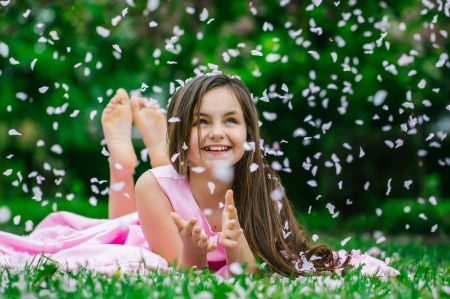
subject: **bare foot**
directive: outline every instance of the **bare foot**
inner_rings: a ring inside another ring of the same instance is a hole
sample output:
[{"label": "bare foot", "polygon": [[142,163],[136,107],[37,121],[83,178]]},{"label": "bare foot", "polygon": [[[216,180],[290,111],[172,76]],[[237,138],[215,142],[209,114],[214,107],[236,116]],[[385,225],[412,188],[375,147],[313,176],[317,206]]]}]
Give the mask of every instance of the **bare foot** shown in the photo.
[{"label": "bare foot", "polygon": [[132,143],[131,134],[133,117],[129,98],[127,92],[123,89],[119,89],[114,97],[112,98],[103,111],[101,120],[106,142],[110,156],[110,167],[118,170],[118,173],[122,173],[125,175],[133,174],[132,173],[137,163],[137,158]]},{"label": "bare foot", "polygon": [[154,167],[171,164],[166,156],[166,140],[167,126],[164,114],[162,112],[157,104],[150,105],[149,100],[142,98],[132,97],[130,101],[133,114],[133,121],[143,140],[145,145],[149,152],[150,160],[152,167]]}]

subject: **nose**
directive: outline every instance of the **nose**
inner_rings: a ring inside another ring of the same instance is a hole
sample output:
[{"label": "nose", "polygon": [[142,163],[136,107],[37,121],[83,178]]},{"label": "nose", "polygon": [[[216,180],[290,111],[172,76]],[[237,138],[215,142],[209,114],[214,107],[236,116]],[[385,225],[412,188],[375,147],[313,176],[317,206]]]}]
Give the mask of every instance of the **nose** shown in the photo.
[{"label": "nose", "polygon": [[222,128],[220,123],[217,123],[213,125],[210,130],[208,136],[211,139],[224,139],[224,135],[223,128]]}]

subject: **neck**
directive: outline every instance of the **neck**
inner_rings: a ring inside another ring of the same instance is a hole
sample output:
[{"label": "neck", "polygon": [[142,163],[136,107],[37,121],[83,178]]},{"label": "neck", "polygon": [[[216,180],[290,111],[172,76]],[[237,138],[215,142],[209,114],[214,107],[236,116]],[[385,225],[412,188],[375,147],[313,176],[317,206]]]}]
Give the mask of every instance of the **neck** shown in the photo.
[{"label": "neck", "polygon": [[[227,191],[232,188],[232,182],[226,183],[220,181],[213,177],[212,173],[209,171],[205,171],[202,173],[197,173],[189,170],[189,182],[192,193],[200,208],[203,210],[208,208],[214,210],[219,209],[219,202],[225,203],[225,195]],[[214,190],[212,195],[207,182],[211,182],[215,185]]]}]

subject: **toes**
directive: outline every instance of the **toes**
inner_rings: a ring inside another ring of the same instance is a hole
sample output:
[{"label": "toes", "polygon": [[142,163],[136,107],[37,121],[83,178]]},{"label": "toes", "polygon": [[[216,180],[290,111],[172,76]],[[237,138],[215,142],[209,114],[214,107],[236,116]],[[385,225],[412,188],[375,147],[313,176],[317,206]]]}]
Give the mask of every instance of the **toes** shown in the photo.
[{"label": "toes", "polygon": [[133,112],[133,113],[137,113],[140,109],[139,99],[133,96],[132,98],[131,96],[130,102],[131,108]]},{"label": "toes", "polygon": [[119,89],[118,89],[116,94],[119,99],[119,102],[122,104],[128,104],[129,100],[129,97],[126,91],[122,88],[121,88]]}]

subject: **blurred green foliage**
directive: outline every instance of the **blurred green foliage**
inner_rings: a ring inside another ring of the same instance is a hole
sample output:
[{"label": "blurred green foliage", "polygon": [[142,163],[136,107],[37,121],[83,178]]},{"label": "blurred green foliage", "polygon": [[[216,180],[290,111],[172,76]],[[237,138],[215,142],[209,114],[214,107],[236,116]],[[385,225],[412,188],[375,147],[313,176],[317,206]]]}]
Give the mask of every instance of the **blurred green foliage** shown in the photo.
[{"label": "blurred green foliage", "polygon": [[[73,1],[12,1],[8,6],[0,6],[0,41],[9,48],[0,55],[0,170],[13,169],[13,174],[0,178],[0,197],[7,206],[17,198],[32,197],[32,187],[37,185],[36,178],[28,178],[29,172],[36,171],[46,179],[40,186],[46,199],[53,203],[59,191],[64,199],[68,193],[87,200],[91,195],[90,178],[109,179],[107,159],[102,154],[100,116],[112,92],[119,88],[138,91],[143,82],[151,87],[142,95],[154,98],[164,105],[170,97],[169,86],[176,79],[187,79],[195,74],[194,68],[208,71],[208,63],[215,64],[224,72],[239,75],[256,98],[261,98],[266,89],[270,102],[257,101],[257,110],[277,113],[277,119],[269,122],[261,114],[261,131],[269,148],[280,147],[283,156],[268,155],[269,162],[288,159],[292,173],[280,172],[289,197],[297,208],[306,212],[311,205],[313,213],[327,214],[326,203],[336,205],[342,219],[363,219],[357,214],[372,215],[377,207],[406,204],[402,199],[437,196],[439,204],[429,208],[436,213],[450,195],[450,165],[441,166],[450,151],[450,139],[441,137],[450,130],[449,112],[446,108],[450,92],[449,39],[445,36],[450,30],[448,7],[427,1],[340,1],[337,6],[331,1],[324,1],[317,7],[310,1],[293,1],[283,6],[277,1],[136,1],[134,6],[127,5],[130,1],[83,0]],[[416,134],[404,133],[399,126],[417,117]],[[59,177],[43,168],[44,163],[66,172],[61,183],[54,184]],[[381,105],[374,105],[373,96],[380,90],[385,90],[388,96]],[[68,108],[61,114],[48,114],[49,107],[62,107],[66,103]],[[137,153],[145,147],[136,131],[134,142]],[[400,139],[405,143],[397,148],[389,148],[384,140],[396,141]],[[96,32],[99,25],[111,31],[108,37],[103,37]],[[337,175],[332,155],[338,158],[343,170]],[[49,150],[55,143],[64,149],[60,156]],[[414,108],[403,107],[409,90]],[[136,177],[150,166],[144,161],[136,170]],[[205,7],[210,15],[206,21],[200,21],[199,15]],[[18,187],[11,186],[14,180],[18,182],[17,171],[25,177]],[[306,136],[293,137],[297,128],[306,130]],[[309,172],[301,166],[309,157],[312,165]],[[422,221],[411,212],[405,222]],[[8,136],[9,129],[17,129],[23,136]],[[155,11],[148,11],[148,3],[160,3]],[[37,91],[42,85],[51,87],[44,94]],[[123,16],[116,27],[111,20],[117,16]],[[330,122],[332,127],[324,133],[322,125]],[[251,55],[252,50],[262,51],[263,57]],[[414,181],[408,190],[403,186],[406,180]],[[26,93],[26,100],[19,100],[18,92]],[[440,58],[445,60],[443,67],[435,67]],[[317,181],[317,188],[306,184],[310,180]],[[418,150],[427,150],[427,156],[418,156]],[[422,90],[418,85],[423,78],[427,83]],[[319,168],[315,176],[310,172],[316,164]],[[80,111],[76,117],[69,116],[75,109]],[[46,146],[38,147],[37,140],[43,140]],[[10,64],[12,56],[21,64]],[[186,7],[194,8],[195,14],[188,13]],[[113,49],[112,45],[119,45],[121,53]],[[32,71],[30,66],[34,59],[38,59]],[[332,52],[337,54],[337,61],[333,63]],[[366,182],[371,182],[368,190],[363,189]],[[436,136],[426,142],[430,132]],[[392,188],[387,196],[389,178]],[[352,162],[348,164],[348,154],[353,156]],[[98,112],[91,121],[91,111]],[[332,163],[332,167],[325,167],[325,161]],[[153,21],[157,23],[156,28],[148,25]],[[282,90],[282,84],[286,84],[288,92]],[[366,154],[360,158],[360,147]],[[352,149],[343,148],[347,142]],[[29,16],[22,15],[30,8]],[[54,30],[59,39],[51,36]],[[29,192],[24,194],[24,183]],[[46,42],[37,41],[44,36]],[[313,158],[320,151],[321,157]],[[303,121],[310,115],[311,121]]]}]

